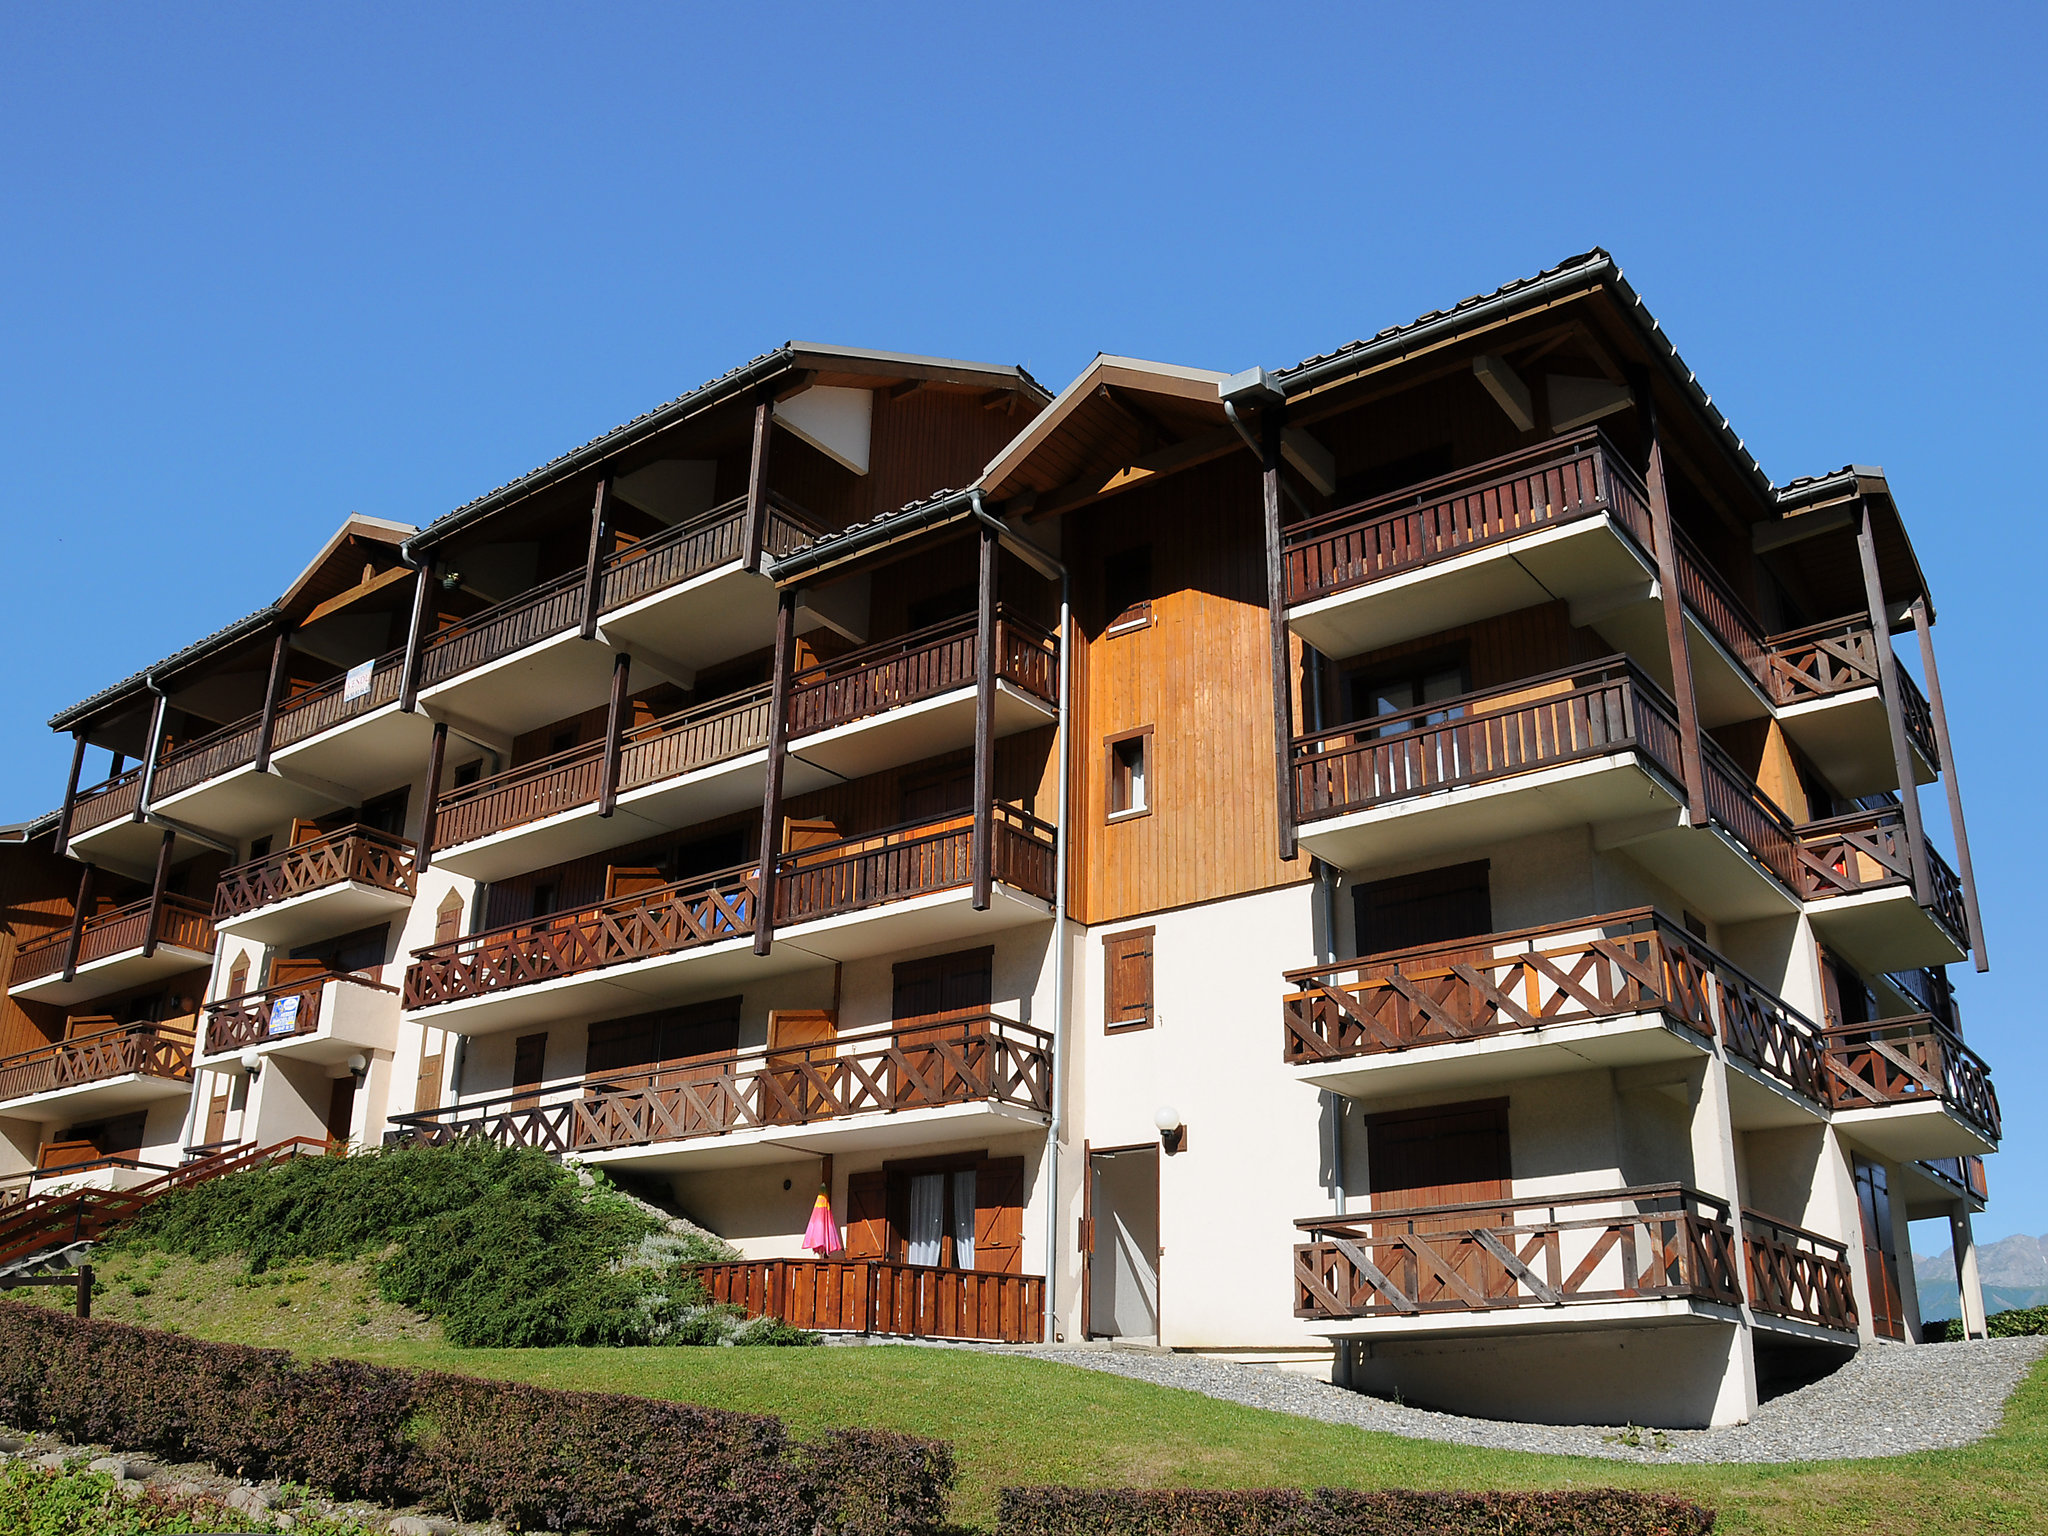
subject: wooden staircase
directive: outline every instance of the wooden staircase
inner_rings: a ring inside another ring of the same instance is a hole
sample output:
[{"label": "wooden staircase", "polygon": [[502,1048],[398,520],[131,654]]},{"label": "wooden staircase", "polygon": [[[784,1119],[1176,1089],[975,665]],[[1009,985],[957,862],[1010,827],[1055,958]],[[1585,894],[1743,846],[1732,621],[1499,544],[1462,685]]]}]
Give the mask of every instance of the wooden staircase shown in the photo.
[{"label": "wooden staircase", "polygon": [[263,1147],[248,1142],[196,1159],[156,1179],[127,1190],[82,1189],[35,1196],[0,1218],[0,1277],[39,1267],[58,1250],[70,1250],[74,1259],[92,1242],[137,1214],[163,1194],[304,1153],[328,1154],[331,1144],[319,1138],[295,1137]]}]

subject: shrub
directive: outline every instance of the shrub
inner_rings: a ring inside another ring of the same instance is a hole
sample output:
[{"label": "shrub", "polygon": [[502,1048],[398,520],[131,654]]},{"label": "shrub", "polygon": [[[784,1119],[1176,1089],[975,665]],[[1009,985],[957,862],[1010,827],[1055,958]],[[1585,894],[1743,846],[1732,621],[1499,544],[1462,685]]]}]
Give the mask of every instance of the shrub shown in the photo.
[{"label": "shrub", "polygon": [[1714,1513],[1679,1499],[1615,1489],[1556,1492],[1434,1492],[1403,1490],[1191,1490],[1023,1488],[1000,1492],[998,1536],[1503,1536],[1703,1536],[1714,1528]]},{"label": "shrub", "polygon": [[[1991,1315],[1986,1320],[1987,1334],[1993,1338],[2037,1336],[2048,1334],[2048,1305],[2028,1308],[2014,1309]],[[1957,1342],[1963,1338],[1962,1325],[1956,1318],[1924,1324],[1923,1337],[1929,1343]]]},{"label": "shrub", "polygon": [[625,1396],[574,1392],[338,1361],[300,1364],[285,1352],[214,1343],[103,1321],[80,1322],[41,1306],[0,1302],[0,1421],[72,1440],[207,1462],[236,1475],[303,1482],[345,1497],[410,1502],[523,1527],[584,1528],[600,1536],[811,1536],[820,1526],[858,1536],[929,1532],[939,1524],[954,1475],[950,1450],[943,1445],[879,1432],[837,1433],[809,1445],[790,1445],[778,1419]]},{"label": "shrub", "polygon": [[[113,1477],[76,1470],[53,1474],[19,1460],[0,1467],[0,1531],[32,1533],[36,1536],[144,1536],[176,1532],[229,1532],[247,1528],[247,1518],[206,1495],[179,1497],[160,1487],[150,1487],[134,1498],[118,1495]],[[298,1507],[291,1512],[300,1536],[377,1536],[372,1528],[355,1519],[331,1519]]]}]

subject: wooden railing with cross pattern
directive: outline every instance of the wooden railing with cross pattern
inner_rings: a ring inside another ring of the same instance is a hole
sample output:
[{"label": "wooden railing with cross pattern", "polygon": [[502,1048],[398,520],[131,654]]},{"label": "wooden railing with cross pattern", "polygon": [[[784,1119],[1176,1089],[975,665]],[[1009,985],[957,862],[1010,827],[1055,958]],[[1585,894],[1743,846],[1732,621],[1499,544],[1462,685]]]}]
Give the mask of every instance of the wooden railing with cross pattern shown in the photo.
[{"label": "wooden railing with cross pattern", "polygon": [[1955,1033],[1930,1015],[1921,1014],[1830,1028],[1825,1035],[1825,1068],[1830,1105],[1839,1110],[1933,1102],[1943,1104],[1994,1143],[2001,1137],[2001,1112],[1988,1067]]},{"label": "wooden railing with cross pattern", "polygon": [[1482,936],[1284,973],[1290,990],[1283,1000],[1284,1060],[1295,1065],[1459,1043],[1520,1031],[1655,1013],[1699,1036],[1719,1037],[1730,1053],[1817,1103],[1823,1095],[1817,1030],[1802,1015],[1678,926],[1648,907],[1540,927]]},{"label": "wooden railing with cross pattern", "polygon": [[1858,1317],[1845,1243],[1753,1211],[1742,1212],[1745,1257],[1751,1306],[1757,1311],[1843,1331],[1854,1331]]},{"label": "wooden railing with cross pattern", "polygon": [[386,1142],[435,1146],[473,1137],[511,1146],[534,1146],[558,1156],[723,1135],[734,1131],[802,1125],[983,1101],[1045,1115],[1050,1110],[1051,1038],[1043,1032],[990,1014],[977,1013],[853,1033],[801,1046],[746,1050],[665,1063],[570,1084],[566,1096],[538,1088],[394,1117]]},{"label": "wooden railing with cross pattern", "polygon": [[1728,1203],[1675,1184],[1305,1218],[1296,1224],[1309,1236],[1294,1248],[1294,1314],[1307,1320],[1400,1317],[1625,1300],[1678,1299],[1739,1306],[1743,1296]]},{"label": "wooden railing with cross pattern", "polygon": [[[1797,829],[1799,894],[1810,902],[1900,885],[1915,892],[1909,836],[1902,807],[1891,805],[1807,823]],[[1969,948],[1967,912],[1959,877],[1935,849],[1929,846],[1925,852],[1932,891],[1915,894],[1965,952]]]},{"label": "wooden railing with cross pattern", "polygon": [[408,897],[415,892],[416,845],[409,839],[369,827],[354,825],[326,833],[224,872],[215,889],[214,920],[221,923],[276,903],[340,884],[363,884]]}]

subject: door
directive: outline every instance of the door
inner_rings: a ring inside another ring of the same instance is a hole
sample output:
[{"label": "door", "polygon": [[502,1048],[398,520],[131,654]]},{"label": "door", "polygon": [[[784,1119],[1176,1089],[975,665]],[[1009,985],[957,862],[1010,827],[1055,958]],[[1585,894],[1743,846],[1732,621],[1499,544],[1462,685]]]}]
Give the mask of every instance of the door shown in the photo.
[{"label": "door", "polygon": [[1854,1175],[1860,1213],[1866,1276],[1871,1305],[1873,1331],[1879,1336],[1894,1340],[1905,1339],[1903,1306],[1898,1279],[1893,1215],[1889,1199],[1887,1171],[1883,1165],[1858,1156],[1854,1158]]},{"label": "door", "polygon": [[[545,1054],[547,1033],[542,1032],[518,1037],[515,1043],[513,1085],[515,1091],[538,1088],[544,1079]],[[515,1101],[514,1108],[529,1108],[538,1103],[537,1094],[523,1093]]]},{"label": "door", "polygon": [[[1504,1294],[1510,1282],[1491,1255],[1473,1239],[1442,1237],[1421,1244],[1429,1258],[1394,1239],[1507,1225],[1513,1220],[1511,1209],[1484,1209],[1484,1201],[1507,1201],[1513,1196],[1506,1099],[1498,1099],[1375,1115],[1366,1119],[1369,1181],[1374,1219],[1372,1261],[1408,1295],[1439,1299],[1449,1290],[1443,1270],[1482,1294]],[[1481,1208],[1403,1219],[1397,1213],[1422,1208],[1477,1205]],[[1388,1220],[1377,1219],[1382,1212],[1396,1213]]]},{"label": "door", "polygon": [[1355,952],[1363,958],[1491,934],[1492,928],[1488,861],[1482,860],[1359,885],[1354,891]]},{"label": "door", "polygon": [[351,1074],[332,1081],[325,1125],[330,1140],[337,1143],[346,1143],[352,1138],[354,1109],[357,1086],[355,1075]]},{"label": "door", "polygon": [[821,1076],[831,1083],[831,1062],[836,1054],[836,1017],[831,1010],[771,1010],[768,1023],[769,1083],[762,1096],[762,1116],[767,1120],[793,1124],[830,1117],[836,1104],[832,1091],[818,1083]]},{"label": "door", "polygon": [[1090,1248],[1087,1256],[1088,1330],[1091,1336],[1156,1341],[1159,1333],[1159,1152],[1156,1145],[1089,1153]]},{"label": "door", "polygon": [[985,1040],[968,1041],[968,1022],[986,1013],[992,1002],[992,946],[898,963],[893,972],[892,1014],[897,1027],[890,1077],[897,1108],[945,1101],[973,1095],[987,1068]]},{"label": "door", "polygon": [[607,869],[604,899],[606,903],[660,889],[669,883],[659,866],[627,866],[609,865]]},{"label": "door", "polygon": [[777,875],[775,920],[785,923],[855,908],[868,899],[861,873],[867,861],[856,859],[838,863],[838,853],[811,854],[843,840],[835,821],[829,818],[784,818],[781,847],[784,859]]},{"label": "door", "polygon": [[226,1121],[230,1100],[229,1092],[224,1086],[210,1097],[203,1140],[205,1145],[215,1146],[224,1140]]}]

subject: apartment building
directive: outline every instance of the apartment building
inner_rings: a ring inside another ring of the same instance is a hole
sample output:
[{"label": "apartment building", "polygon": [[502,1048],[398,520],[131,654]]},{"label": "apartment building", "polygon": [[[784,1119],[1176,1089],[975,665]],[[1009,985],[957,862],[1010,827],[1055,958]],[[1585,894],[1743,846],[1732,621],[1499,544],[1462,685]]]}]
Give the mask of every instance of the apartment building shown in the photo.
[{"label": "apartment building", "polygon": [[[18,1187],[135,1179],[203,1149],[316,1134],[359,1145],[483,1136],[581,1159],[685,1209],[746,1255],[706,1273],[716,1294],[817,1327],[1020,1341],[1116,1338],[1325,1365],[1341,1383],[1466,1412],[1539,1419],[1721,1424],[1870,1344],[1919,1336],[1905,1221],[1947,1214],[1979,1327],[1970,1233],[1999,1119],[1986,1067],[1965,1045],[1945,967],[1986,957],[1931,636],[1935,610],[1883,472],[1861,466],[1776,486],[1740,445],[1607,255],[1599,252],[1274,374],[1100,357],[1054,399],[1020,370],[792,343],[418,530],[352,517],[278,602],[54,719],[78,744],[62,811],[0,843],[13,934],[0,1117]],[[1941,782],[1955,869],[1934,847],[1918,790]],[[1893,648],[1909,630],[1923,690]]]}]

